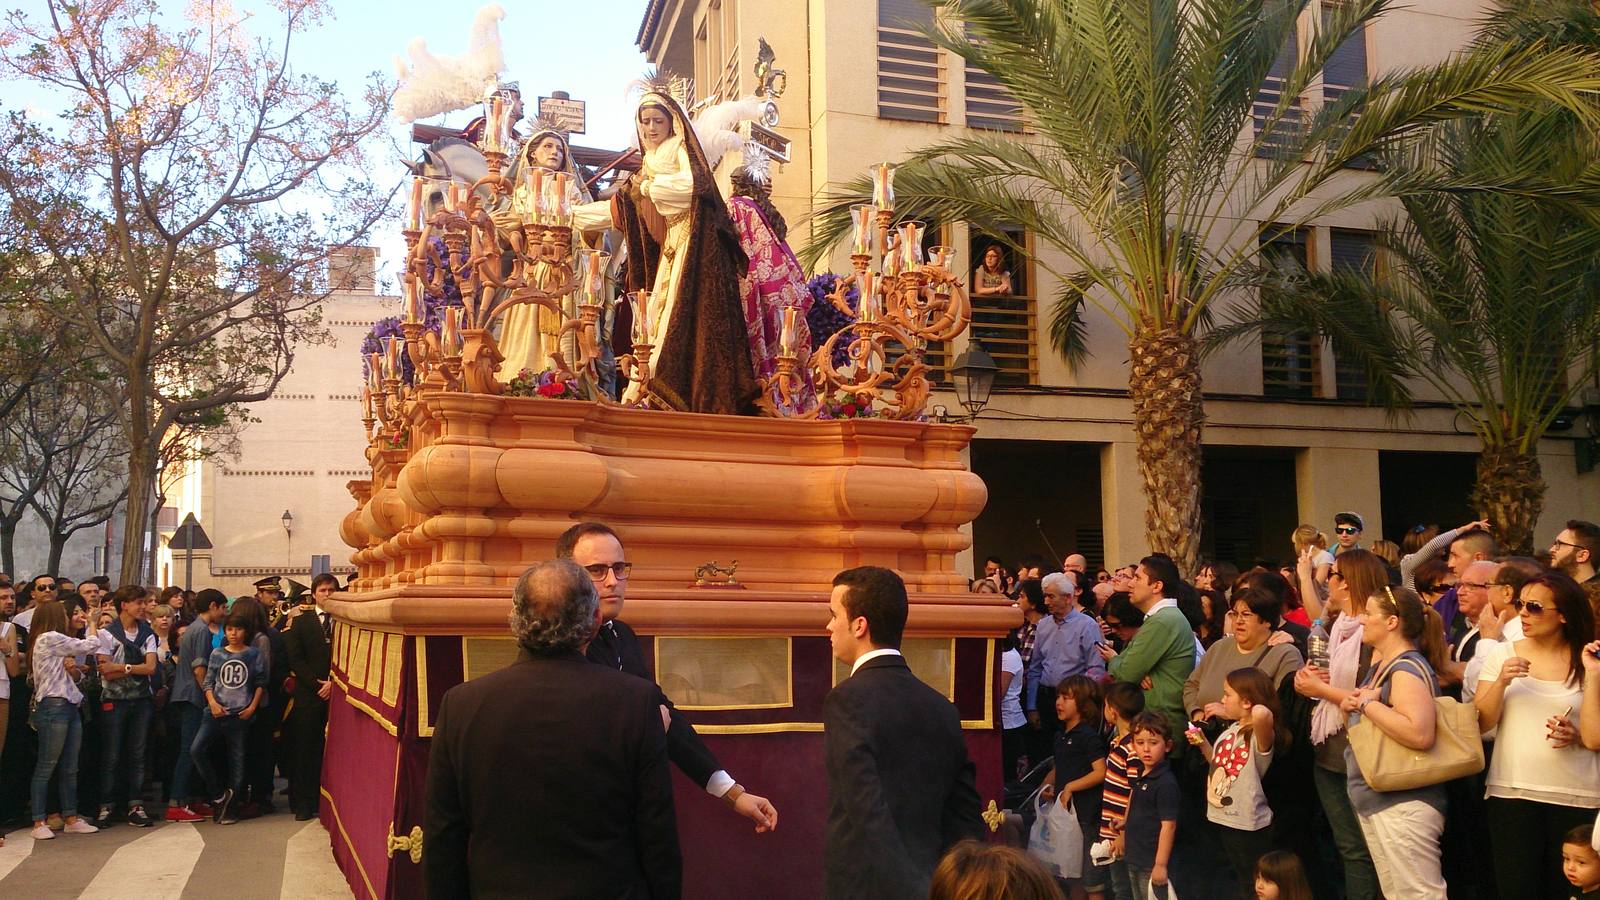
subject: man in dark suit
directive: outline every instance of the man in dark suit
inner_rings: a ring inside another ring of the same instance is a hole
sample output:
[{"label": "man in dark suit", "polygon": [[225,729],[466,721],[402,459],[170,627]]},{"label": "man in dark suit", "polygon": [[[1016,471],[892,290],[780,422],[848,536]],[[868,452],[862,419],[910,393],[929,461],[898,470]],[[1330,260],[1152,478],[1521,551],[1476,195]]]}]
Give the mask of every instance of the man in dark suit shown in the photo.
[{"label": "man in dark suit", "polygon": [[[572,560],[588,572],[600,594],[601,627],[587,650],[587,658],[594,662],[655,683],[653,674],[647,666],[636,632],[619,619],[631,570],[622,543],[614,531],[601,523],[585,522],[568,529],[557,541],[556,557]],[[722,799],[731,809],[755,822],[758,834],[776,829],[778,812],[766,798],[748,792],[726,772],[689,723],[657,687],[658,703],[668,718],[667,743],[670,759],[686,776],[715,797]]]},{"label": "man in dark suit", "polygon": [[665,739],[653,684],[588,662],[581,652],[598,625],[598,594],[590,577],[569,560],[552,560],[532,568],[520,578],[513,591],[512,630],[522,650],[516,663],[451,689],[444,696],[430,750],[425,820],[427,843],[423,866],[428,898],[678,898],[681,894],[681,864]]},{"label": "man in dark suit", "polygon": [[852,666],[852,674],[828,693],[823,710],[829,805],[825,850],[825,895],[830,898],[926,898],[934,870],[944,850],[963,838],[979,838],[983,832],[974,769],[967,752],[956,707],[912,673],[898,649],[909,609],[904,582],[892,571],[874,566],[845,570],[834,579],[828,628],[834,658]]},{"label": "man in dark suit", "polygon": [[295,679],[291,710],[286,721],[290,808],[299,822],[316,817],[320,801],[320,780],[328,712],[327,700],[331,695],[331,622],[322,607],[337,587],[337,577],[324,572],[313,579],[310,592],[303,596],[284,638],[291,671]]}]

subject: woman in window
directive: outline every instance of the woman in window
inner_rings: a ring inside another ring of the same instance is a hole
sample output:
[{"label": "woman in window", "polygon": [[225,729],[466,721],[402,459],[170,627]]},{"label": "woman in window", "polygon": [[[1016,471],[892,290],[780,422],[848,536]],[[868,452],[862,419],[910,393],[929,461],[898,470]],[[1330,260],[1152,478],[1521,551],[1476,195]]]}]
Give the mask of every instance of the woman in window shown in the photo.
[{"label": "woman in window", "polygon": [[1003,269],[1004,257],[1001,248],[997,245],[990,245],[983,254],[982,263],[973,275],[973,294],[979,296],[1010,295],[1015,293],[1010,272]]}]

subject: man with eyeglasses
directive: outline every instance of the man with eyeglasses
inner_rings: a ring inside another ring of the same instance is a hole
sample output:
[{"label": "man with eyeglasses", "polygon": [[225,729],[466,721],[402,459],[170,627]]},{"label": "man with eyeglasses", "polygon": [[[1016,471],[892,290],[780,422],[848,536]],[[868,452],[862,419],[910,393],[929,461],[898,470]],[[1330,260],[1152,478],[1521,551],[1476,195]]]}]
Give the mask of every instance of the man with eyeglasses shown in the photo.
[{"label": "man with eyeglasses", "polygon": [[[588,660],[654,682],[635,631],[619,619],[632,566],[616,533],[603,523],[587,522],[571,527],[556,540],[556,558],[573,560],[591,576],[599,592],[601,626],[585,650]],[[757,834],[775,830],[778,812],[766,798],[748,792],[726,772],[689,723],[658,688],[659,701],[668,715],[667,742],[669,758],[684,774],[715,797],[722,799],[737,813],[755,822]]]},{"label": "man with eyeglasses", "polygon": [[1501,565],[1485,559],[1469,562],[1461,573],[1457,586],[1459,614],[1456,620],[1457,626],[1451,636],[1449,651],[1449,663],[1441,674],[1447,682],[1459,680],[1459,700],[1471,703],[1477,689],[1478,673],[1482,666],[1482,655],[1479,651],[1483,635],[1481,619],[1487,610],[1493,616],[1491,594],[1503,589],[1495,583]]},{"label": "man with eyeglasses", "polygon": [[1593,598],[1594,591],[1591,586],[1600,581],[1595,564],[1600,555],[1600,525],[1582,520],[1569,520],[1550,546],[1551,565],[1567,574],[1585,586]]},{"label": "man with eyeglasses", "polygon": [[1333,551],[1335,555],[1350,550],[1360,548],[1360,538],[1364,528],[1364,520],[1360,515],[1354,512],[1346,511],[1337,513],[1334,518],[1335,523],[1336,547]]}]

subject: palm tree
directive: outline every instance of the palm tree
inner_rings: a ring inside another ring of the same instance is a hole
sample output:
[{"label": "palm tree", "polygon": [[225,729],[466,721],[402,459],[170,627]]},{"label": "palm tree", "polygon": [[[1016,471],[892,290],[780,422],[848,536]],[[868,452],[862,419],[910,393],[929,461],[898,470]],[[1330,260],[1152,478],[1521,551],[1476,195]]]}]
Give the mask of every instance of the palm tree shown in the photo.
[{"label": "palm tree", "polygon": [[[1591,211],[1534,197],[1482,192],[1403,196],[1404,218],[1387,222],[1377,237],[1384,265],[1360,271],[1321,273],[1290,272],[1263,292],[1260,316],[1238,315],[1211,335],[1213,347],[1255,330],[1314,329],[1329,337],[1337,354],[1365,369],[1376,389],[1372,398],[1395,412],[1411,406],[1413,383],[1428,384],[1452,404],[1482,442],[1472,500],[1480,514],[1491,521],[1503,546],[1528,553],[1546,493],[1537,452],[1538,442],[1576,394],[1600,372],[1596,349],[1600,325],[1600,226]],[[1592,132],[1559,107],[1456,121],[1440,129],[1427,153],[1396,154],[1387,162],[1394,169],[1457,182],[1508,183],[1537,172],[1556,182],[1578,183],[1600,171],[1600,148]],[[1566,4],[1569,17],[1559,23],[1549,8],[1508,2],[1482,42],[1556,37],[1567,43],[1600,46],[1600,16],[1587,4]]]},{"label": "palm tree", "polygon": [[[1069,362],[1083,350],[1074,321],[1087,304],[1115,319],[1127,336],[1137,449],[1146,500],[1146,534],[1151,547],[1192,568],[1200,534],[1201,346],[1214,304],[1249,284],[1260,236],[1363,201],[1447,187],[1538,189],[1536,184],[1462,185],[1432,174],[1382,170],[1354,176],[1346,166],[1467,112],[1522,110],[1539,98],[1578,110],[1600,86],[1600,61],[1579,52],[1525,48],[1488,50],[1430,67],[1372,79],[1311,113],[1298,105],[1337,48],[1391,6],[1390,0],[1355,0],[1330,8],[1298,57],[1275,66],[1309,0],[949,0],[927,38],[999,81],[1021,106],[1032,133],[1020,136],[974,133],[942,140],[909,156],[895,178],[899,214],[928,220],[963,221],[1001,241],[1018,225],[1070,263],[1059,272],[1044,255],[1033,259],[1060,282],[1051,339]],[[849,231],[848,207],[871,196],[864,177],[828,198],[817,213],[806,257],[814,263]],[[1277,102],[1256,108],[1269,73],[1283,79]],[[1339,178],[1339,190],[1314,192]]]}]

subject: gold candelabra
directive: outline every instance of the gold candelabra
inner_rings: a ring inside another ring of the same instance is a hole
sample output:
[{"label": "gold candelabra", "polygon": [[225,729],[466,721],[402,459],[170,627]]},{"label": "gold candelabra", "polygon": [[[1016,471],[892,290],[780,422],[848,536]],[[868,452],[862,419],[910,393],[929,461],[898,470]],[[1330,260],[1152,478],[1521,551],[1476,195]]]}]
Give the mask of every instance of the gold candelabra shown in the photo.
[{"label": "gold candelabra", "polygon": [[[969,327],[971,315],[969,299],[954,268],[955,250],[940,245],[923,252],[925,225],[914,221],[893,224],[893,167],[883,164],[873,171],[874,202],[853,207],[852,273],[839,281],[827,299],[843,312],[855,315],[855,322],[832,335],[811,357],[812,379],[820,394],[845,393],[859,405],[877,408],[887,418],[912,419],[923,414],[931,390],[926,357],[928,345],[951,341]],[[851,311],[846,296],[852,285],[860,291],[857,309]],[[833,355],[843,341],[847,363],[836,368]],[[879,272],[871,269],[875,258],[881,262]],[[890,358],[895,345],[900,351]]]}]

